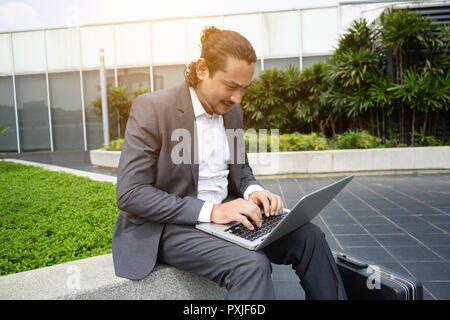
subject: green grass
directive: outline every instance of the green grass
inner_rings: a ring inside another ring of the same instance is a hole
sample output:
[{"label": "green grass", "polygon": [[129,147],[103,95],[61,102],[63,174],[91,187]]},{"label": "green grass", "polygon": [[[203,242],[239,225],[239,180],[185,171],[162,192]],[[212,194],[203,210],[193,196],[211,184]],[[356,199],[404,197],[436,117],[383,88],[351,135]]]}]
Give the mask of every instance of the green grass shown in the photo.
[{"label": "green grass", "polygon": [[43,169],[4,161],[0,161],[0,276],[108,253],[111,253],[111,241],[114,224],[118,213],[115,188],[113,183],[93,181],[89,179],[64,173],[47,171]]}]

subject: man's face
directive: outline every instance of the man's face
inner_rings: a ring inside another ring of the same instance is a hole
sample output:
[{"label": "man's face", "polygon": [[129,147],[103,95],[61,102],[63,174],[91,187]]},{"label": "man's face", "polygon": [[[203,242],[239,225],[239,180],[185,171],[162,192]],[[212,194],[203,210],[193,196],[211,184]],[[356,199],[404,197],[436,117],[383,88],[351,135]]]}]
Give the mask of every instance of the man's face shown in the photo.
[{"label": "man's face", "polygon": [[[210,73],[206,66],[199,65],[197,74],[200,80],[196,89],[195,89],[200,101],[208,113],[212,110],[215,114],[223,115],[229,112],[233,104],[240,104],[246,89],[250,86],[254,71],[255,65],[254,63],[249,64],[244,60],[228,57],[225,70],[217,70],[211,78]],[[200,60],[198,61],[204,64],[204,61]]]}]

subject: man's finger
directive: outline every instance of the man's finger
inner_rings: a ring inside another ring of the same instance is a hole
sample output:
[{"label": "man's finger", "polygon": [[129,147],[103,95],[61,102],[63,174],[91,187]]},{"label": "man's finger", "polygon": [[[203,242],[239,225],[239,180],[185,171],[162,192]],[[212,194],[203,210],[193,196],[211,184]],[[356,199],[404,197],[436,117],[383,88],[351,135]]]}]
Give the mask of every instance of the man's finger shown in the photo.
[{"label": "man's finger", "polygon": [[270,194],[270,205],[271,207],[270,214],[273,215],[275,214],[278,206],[278,201],[277,197],[273,194]]},{"label": "man's finger", "polygon": [[270,213],[270,206],[268,198],[265,195],[261,197],[260,202],[262,203],[264,211],[266,217],[269,217]]},{"label": "man's finger", "polygon": [[250,230],[254,230],[254,227],[250,222],[245,215],[239,214],[238,215],[235,220],[243,224],[246,228]]},{"label": "man's finger", "polygon": [[283,210],[283,202],[281,198],[281,197],[278,196],[279,199],[278,204],[278,213],[282,212]]},{"label": "man's finger", "polygon": [[241,215],[242,214],[248,217],[253,221],[254,221],[257,226],[260,227],[261,227],[262,221],[262,217],[260,208],[256,205],[251,202],[248,202],[249,206],[245,208],[241,211]]}]

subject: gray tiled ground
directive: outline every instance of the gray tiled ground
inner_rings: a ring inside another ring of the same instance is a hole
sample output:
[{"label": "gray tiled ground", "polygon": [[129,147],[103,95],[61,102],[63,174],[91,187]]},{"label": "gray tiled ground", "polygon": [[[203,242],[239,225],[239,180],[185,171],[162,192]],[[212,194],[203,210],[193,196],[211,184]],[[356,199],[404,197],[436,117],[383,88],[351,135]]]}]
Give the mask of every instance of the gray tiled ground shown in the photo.
[{"label": "gray tiled ground", "polygon": [[[424,288],[424,299],[450,299],[450,173],[430,174],[356,176],[350,184],[313,220],[324,232],[332,250],[340,251],[415,277],[421,281]],[[282,196],[287,208],[291,208],[302,195],[341,178],[339,177],[312,177],[308,178],[296,178],[260,180],[265,187]],[[282,299],[295,299],[305,297],[295,273],[289,266],[274,266],[274,280],[277,296]]]}]

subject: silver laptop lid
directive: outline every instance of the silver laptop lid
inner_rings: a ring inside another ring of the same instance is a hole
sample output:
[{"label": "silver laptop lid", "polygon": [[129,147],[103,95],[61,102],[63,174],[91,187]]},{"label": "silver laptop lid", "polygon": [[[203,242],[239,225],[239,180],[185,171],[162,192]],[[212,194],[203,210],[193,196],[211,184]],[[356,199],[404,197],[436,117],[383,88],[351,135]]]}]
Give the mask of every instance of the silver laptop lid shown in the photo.
[{"label": "silver laptop lid", "polygon": [[287,215],[257,247],[256,249],[261,249],[272,242],[289,233],[312,220],[353,178],[354,174],[338,181],[330,185],[324,187],[302,197]]}]

